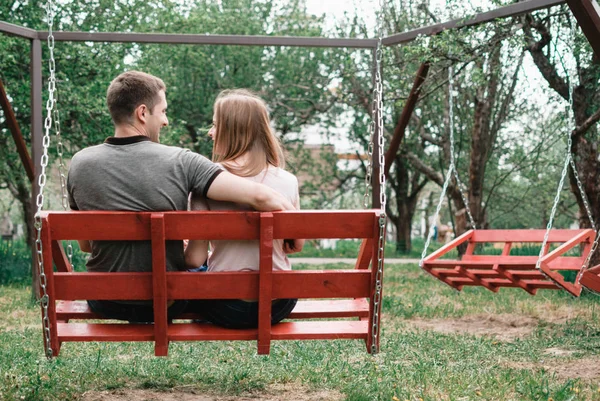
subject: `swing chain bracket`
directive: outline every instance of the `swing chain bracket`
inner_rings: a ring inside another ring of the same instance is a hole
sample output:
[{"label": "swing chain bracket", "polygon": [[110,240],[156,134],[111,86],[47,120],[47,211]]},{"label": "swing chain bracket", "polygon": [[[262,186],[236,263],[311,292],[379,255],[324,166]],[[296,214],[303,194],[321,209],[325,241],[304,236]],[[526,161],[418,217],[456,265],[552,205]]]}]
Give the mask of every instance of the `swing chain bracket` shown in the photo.
[{"label": "swing chain bracket", "polygon": [[44,135],[42,141],[43,152],[41,157],[40,172],[38,179],[39,191],[36,198],[37,211],[34,217],[34,226],[36,230],[35,251],[36,249],[38,274],[40,287],[40,303],[42,307],[43,323],[43,329],[46,357],[50,360],[53,356],[53,351],[51,345],[51,333],[48,307],[51,301],[47,289],[47,279],[44,267],[43,246],[41,237],[42,225],[41,213],[43,209],[44,199],[44,190],[46,182],[46,170],[48,163],[48,151],[50,143],[50,131],[52,127],[52,113],[55,103],[55,94],[56,87],[54,49],[54,42],[53,29],[54,17],[53,2],[49,0],[46,4],[46,13],[48,21],[48,35],[47,42],[50,55],[49,64],[49,69],[50,75],[48,79],[48,87],[49,95],[46,104],[47,115],[44,124]]}]

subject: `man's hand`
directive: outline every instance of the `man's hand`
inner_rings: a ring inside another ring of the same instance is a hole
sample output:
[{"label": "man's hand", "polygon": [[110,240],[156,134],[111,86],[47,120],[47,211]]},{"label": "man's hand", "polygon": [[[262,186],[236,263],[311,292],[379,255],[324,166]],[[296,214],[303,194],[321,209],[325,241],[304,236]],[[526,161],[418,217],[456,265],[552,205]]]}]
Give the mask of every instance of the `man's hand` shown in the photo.
[{"label": "man's hand", "polygon": [[228,201],[251,205],[255,210],[262,211],[295,210],[295,208],[289,201],[276,191],[262,184],[259,184],[237,176],[227,172],[223,172],[216,177],[210,187],[207,194],[208,198],[220,201]]},{"label": "man's hand", "polygon": [[283,244],[283,249],[284,253],[289,254],[301,252],[303,248],[305,241],[304,239],[284,239]]}]

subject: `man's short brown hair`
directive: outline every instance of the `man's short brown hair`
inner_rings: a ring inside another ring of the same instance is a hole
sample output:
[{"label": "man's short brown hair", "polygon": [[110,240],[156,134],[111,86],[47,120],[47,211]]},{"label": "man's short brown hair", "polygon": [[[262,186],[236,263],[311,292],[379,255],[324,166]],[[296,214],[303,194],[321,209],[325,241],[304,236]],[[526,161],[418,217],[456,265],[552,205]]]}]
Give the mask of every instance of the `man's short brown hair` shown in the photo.
[{"label": "man's short brown hair", "polygon": [[134,111],[138,106],[144,104],[148,107],[150,113],[159,100],[158,94],[161,90],[166,91],[166,87],[163,81],[159,78],[149,74],[138,71],[128,71],[117,76],[111,83],[107,91],[107,105],[113,121],[115,125],[131,122]]}]

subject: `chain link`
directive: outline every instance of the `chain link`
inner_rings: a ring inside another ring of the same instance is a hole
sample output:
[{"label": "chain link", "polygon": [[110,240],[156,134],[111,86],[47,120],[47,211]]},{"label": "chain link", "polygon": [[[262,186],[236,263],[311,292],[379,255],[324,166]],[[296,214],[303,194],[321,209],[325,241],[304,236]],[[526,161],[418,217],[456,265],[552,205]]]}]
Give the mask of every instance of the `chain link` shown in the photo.
[{"label": "chain link", "polygon": [[379,234],[377,256],[377,268],[375,278],[375,292],[373,298],[373,317],[371,331],[371,354],[375,354],[379,352],[378,344],[380,324],[380,312],[382,296],[385,238],[387,217],[386,214],[386,204],[387,200],[386,193],[385,162],[384,148],[385,143],[384,134],[383,111],[383,83],[381,74],[383,46],[382,42],[383,34],[383,20],[385,13],[385,0],[380,0],[379,5],[380,13],[378,23],[378,40],[375,52],[375,76],[373,94],[372,117],[373,119],[370,125],[370,140],[368,153],[369,159],[368,169],[366,177],[366,189],[364,201],[365,208],[368,208],[370,193],[370,185],[372,177],[372,173],[374,142],[375,132],[379,133],[377,139],[379,170],[380,198],[381,210],[378,221],[379,227]]},{"label": "chain link", "polygon": [[48,308],[50,301],[47,290],[47,279],[44,268],[43,247],[41,238],[42,222],[41,213],[43,209],[44,199],[44,190],[46,182],[46,170],[48,163],[48,150],[50,143],[50,131],[52,127],[52,112],[55,101],[56,80],[55,75],[54,44],[53,28],[54,18],[53,2],[50,0],[46,3],[46,12],[48,23],[48,47],[50,56],[49,65],[48,91],[49,93],[46,108],[47,114],[44,124],[44,135],[42,140],[43,152],[41,159],[41,165],[40,174],[38,180],[39,191],[36,200],[37,211],[34,217],[34,224],[36,231],[36,235],[35,246],[37,258],[37,265],[41,292],[40,303],[42,307],[44,340],[47,358],[52,358],[53,352],[51,345],[51,334]]}]

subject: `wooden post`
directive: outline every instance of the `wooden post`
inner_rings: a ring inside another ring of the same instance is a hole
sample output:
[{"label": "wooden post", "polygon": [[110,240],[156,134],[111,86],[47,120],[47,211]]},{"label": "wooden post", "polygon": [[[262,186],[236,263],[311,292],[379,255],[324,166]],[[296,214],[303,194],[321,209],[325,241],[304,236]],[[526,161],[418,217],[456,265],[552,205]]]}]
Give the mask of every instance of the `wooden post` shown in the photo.
[{"label": "wooden post", "polygon": [[272,276],[273,234],[274,230],[273,225],[273,213],[261,213],[260,218],[259,283],[258,306],[259,310],[258,317],[258,348],[257,352],[261,355],[270,353],[271,329],[272,303]]},{"label": "wooden post", "polygon": [[35,176],[33,163],[28,151],[15,115],[2,82],[0,79],[0,104],[4,112],[7,124],[17,148],[18,153],[27,175],[30,182],[34,181]]},{"label": "wooden post", "polygon": [[600,57],[600,8],[598,4],[595,0],[567,0],[567,3],[583,32],[587,38],[597,58]]},{"label": "wooden post", "polygon": [[155,356],[167,356],[169,343],[168,336],[167,307],[166,259],[164,213],[151,213],[152,260],[153,301],[154,315],[154,326]]}]

